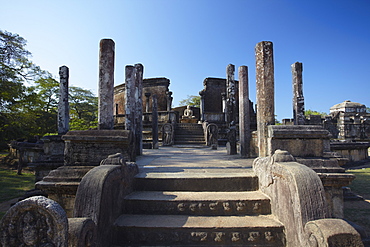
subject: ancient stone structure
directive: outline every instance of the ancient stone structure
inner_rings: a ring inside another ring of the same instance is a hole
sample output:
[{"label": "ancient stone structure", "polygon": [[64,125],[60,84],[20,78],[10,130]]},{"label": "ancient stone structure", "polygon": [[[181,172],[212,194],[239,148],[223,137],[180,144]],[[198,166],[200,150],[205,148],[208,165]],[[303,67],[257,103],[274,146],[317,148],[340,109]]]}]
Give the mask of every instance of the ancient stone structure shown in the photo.
[{"label": "ancient stone structure", "polygon": [[[160,78],[149,78],[143,79],[143,84],[142,98],[144,99],[146,98],[145,93],[149,93],[152,95],[156,94],[158,98],[158,112],[164,111],[162,112],[167,112],[169,102],[168,102],[171,97],[169,97],[169,92],[170,80],[166,78],[162,77]],[[126,87],[125,83],[114,87],[114,104],[116,108],[115,115],[117,122],[117,118],[123,118],[121,122],[124,122],[124,115],[126,114],[125,105],[126,91],[125,93]],[[143,100],[143,112],[147,109],[152,109],[151,101]],[[145,105],[149,104],[148,108]],[[120,123],[119,121],[116,125]]]},{"label": "ancient stone structure", "polygon": [[143,65],[141,64],[135,64],[135,86],[136,90],[135,95],[135,127],[134,132],[136,149],[136,153],[137,155],[141,155],[142,154],[143,142],[142,134],[143,128],[142,115],[143,117],[143,99],[142,101],[143,93]]},{"label": "ancient stone structure", "polygon": [[258,141],[259,157],[264,157],[268,156],[267,149],[267,126],[276,124],[275,123],[274,96],[274,73],[273,50],[273,46],[272,42],[266,41],[262,41],[256,45],[255,49],[256,63],[256,86],[257,92],[256,96],[257,100],[257,127]]},{"label": "ancient stone structure", "polygon": [[233,122],[236,123],[236,91],[237,93],[234,76],[235,70],[235,66],[231,64],[230,63],[227,67],[226,72],[227,76],[226,83],[226,98],[227,96],[226,102],[226,106],[227,110],[226,119],[227,124],[229,124]]},{"label": "ancient stone structure", "polygon": [[60,82],[59,98],[58,109],[58,135],[62,135],[68,132],[69,128],[69,100],[68,102],[69,94],[68,96],[69,88],[68,90],[69,84],[69,70],[67,66],[62,66],[59,68]]},{"label": "ancient stone structure", "polygon": [[66,214],[62,208],[55,202],[42,196],[37,196],[29,198],[17,203],[17,204],[9,209],[0,222],[0,229],[1,235],[0,240],[1,246],[43,246],[47,247],[51,246],[66,247],[68,246],[68,222]]},{"label": "ancient stone structure", "polygon": [[[124,99],[125,113],[125,129],[128,130],[133,130],[135,127],[135,120],[134,113],[136,109],[135,104],[135,70],[134,66],[128,64],[125,68],[125,95]],[[118,107],[117,107],[115,112],[119,112]]]},{"label": "ancient stone structure", "polygon": [[248,71],[248,66],[240,66],[238,71],[239,83],[239,131],[240,153],[241,157],[250,157],[250,144],[251,140],[250,121],[250,105],[249,94]]},{"label": "ancient stone structure", "polygon": [[292,71],[293,83],[293,114],[294,124],[297,125],[304,125],[305,123],[304,106],[303,85],[302,75],[303,69],[302,63],[297,62],[291,65]]},{"label": "ancient stone structure", "polygon": [[356,141],[370,141],[370,113],[367,113],[365,105],[347,100],[339,104],[334,105],[330,109],[330,115],[332,118],[332,120],[338,131],[337,137],[339,140]]},{"label": "ancient stone structure", "polygon": [[158,149],[159,145],[158,140],[158,118],[157,95],[153,95],[152,98],[152,135],[153,149]]},{"label": "ancient stone structure", "polygon": [[115,44],[113,40],[109,39],[102,39],[100,42],[99,65],[99,87],[98,91],[99,95],[99,104],[98,125],[99,129],[113,129],[114,122],[113,115],[113,108],[114,70]]},{"label": "ancient stone structure", "polygon": [[207,124],[206,129],[206,145],[212,147],[212,149],[217,149],[218,143],[218,126],[216,124],[210,123],[212,124]]}]

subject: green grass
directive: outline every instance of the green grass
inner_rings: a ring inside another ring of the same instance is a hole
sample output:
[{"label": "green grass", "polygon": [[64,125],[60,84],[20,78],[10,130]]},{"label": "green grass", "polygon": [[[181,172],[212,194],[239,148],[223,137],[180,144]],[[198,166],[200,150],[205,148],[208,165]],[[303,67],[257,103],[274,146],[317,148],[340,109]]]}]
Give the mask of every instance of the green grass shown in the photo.
[{"label": "green grass", "polygon": [[356,177],[349,186],[353,192],[364,197],[365,200],[363,201],[345,202],[344,214],[345,218],[361,226],[365,227],[369,235],[370,232],[370,176],[370,168],[365,168],[363,169],[346,170],[347,172],[355,175]]},{"label": "green grass", "polygon": [[12,170],[1,168],[0,169],[0,203],[23,195],[25,191],[29,190],[34,188],[35,180],[35,175],[26,171],[25,172],[24,170],[22,175],[17,175],[17,171],[16,170]]},{"label": "green grass", "polygon": [[356,193],[363,196],[367,199],[370,199],[370,168],[365,168],[363,169],[347,170],[347,172],[355,175],[356,177],[350,185],[351,190]]}]

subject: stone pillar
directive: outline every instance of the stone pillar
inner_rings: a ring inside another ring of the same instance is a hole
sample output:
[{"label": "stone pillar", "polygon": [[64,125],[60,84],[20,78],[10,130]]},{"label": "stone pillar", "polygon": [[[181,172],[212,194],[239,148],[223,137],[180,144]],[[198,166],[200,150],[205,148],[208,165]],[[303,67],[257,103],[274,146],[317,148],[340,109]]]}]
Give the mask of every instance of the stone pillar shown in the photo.
[{"label": "stone pillar", "polygon": [[113,109],[114,87],[114,68],[115,44],[113,40],[109,39],[102,39],[100,42],[99,65],[99,100],[98,125],[99,129],[113,129],[114,124]]},{"label": "stone pillar", "polygon": [[135,122],[134,118],[135,108],[135,71],[134,66],[128,65],[125,68],[125,129],[133,131],[134,129]]},{"label": "stone pillar", "polygon": [[149,101],[151,94],[152,93],[145,93],[146,100],[145,111],[147,113],[149,113]]},{"label": "stone pillar", "polygon": [[62,135],[67,133],[69,129],[69,100],[68,102],[69,94],[69,70],[67,66],[62,66],[59,68],[60,82],[60,93],[58,107],[58,135]]},{"label": "stone pillar", "polygon": [[172,107],[172,99],[173,101],[172,92],[170,91],[166,91],[167,99],[167,110],[168,112],[171,111]]},{"label": "stone pillar", "polygon": [[226,93],[221,93],[222,101],[222,111],[224,114],[224,121],[227,122],[226,116],[227,114],[226,99]]},{"label": "stone pillar", "polygon": [[142,94],[143,88],[143,65],[141,64],[135,64],[135,89],[136,87],[135,94],[135,115],[134,113],[135,119],[135,128],[134,133],[136,140],[135,139],[136,149],[136,154],[141,156],[142,152],[143,140],[142,136],[143,124],[142,120],[143,112]]},{"label": "stone pillar", "polygon": [[274,99],[274,73],[273,50],[273,43],[268,41],[262,41],[256,45],[255,49],[256,65],[256,84],[257,94],[256,92],[257,100],[257,131],[258,141],[259,157],[264,157],[268,156],[267,149],[267,143],[268,133],[267,126],[275,124]]},{"label": "stone pillar", "polygon": [[157,99],[157,95],[153,95],[152,98],[152,133],[153,149],[158,149],[159,145],[158,140],[158,112]]},{"label": "stone pillar", "polygon": [[201,98],[200,101],[200,110],[201,118],[201,122],[204,122],[205,121],[204,106],[204,91],[200,91],[199,94]]},{"label": "stone pillar", "polygon": [[227,77],[226,86],[227,86],[226,90],[227,90],[226,98],[226,102],[227,114],[226,113],[227,124],[229,124],[232,122],[236,123],[236,110],[235,85],[235,81],[234,77],[235,67],[233,64],[229,64],[226,69]]},{"label": "stone pillar", "polygon": [[239,129],[240,151],[241,157],[245,157],[245,158],[249,157],[251,136],[250,133],[250,103],[249,96],[248,67],[246,66],[240,66],[238,70],[239,86]]},{"label": "stone pillar", "polygon": [[303,85],[302,75],[303,69],[302,63],[297,62],[291,65],[293,82],[293,113],[294,125],[304,125],[305,123],[304,106]]}]

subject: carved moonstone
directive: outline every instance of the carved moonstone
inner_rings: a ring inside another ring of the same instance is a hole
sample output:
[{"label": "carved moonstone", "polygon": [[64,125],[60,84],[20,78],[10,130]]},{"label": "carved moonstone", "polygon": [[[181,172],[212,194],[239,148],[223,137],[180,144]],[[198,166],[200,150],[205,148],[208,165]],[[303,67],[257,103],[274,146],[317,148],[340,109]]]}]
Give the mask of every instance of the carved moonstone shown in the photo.
[{"label": "carved moonstone", "polygon": [[1,221],[0,224],[1,239],[0,240],[1,246],[36,246],[59,247],[68,247],[68,221],[66,213],[59,204],[52,200],[42,196],[34,196],[19,202],[9,209]]}]

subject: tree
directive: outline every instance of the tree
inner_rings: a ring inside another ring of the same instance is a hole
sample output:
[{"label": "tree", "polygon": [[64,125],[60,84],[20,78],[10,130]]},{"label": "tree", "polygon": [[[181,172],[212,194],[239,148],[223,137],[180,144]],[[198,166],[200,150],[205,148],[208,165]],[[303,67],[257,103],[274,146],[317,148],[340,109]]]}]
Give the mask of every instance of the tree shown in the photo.
[{"label": "tree", "polygon": [[92,128],[96,128],[98,124],[98,98],[89,90],[83,89],[79,87],[73,87],[73,86],[69,88],[70,94],[69,93],[70,100],[69,98],[70,104],[70,130],[86,130]]},{"label": "tree", "polygon": [[186,106],[188,105],[196,107],[200,107],[200,104],[201,96],[187,95],[187,98],[182,100],[179,102],[180,106]]},{"label": "tree", "polygon": [[314,111],[309,109],[307,110],[305,110],[305,116],[314,115],[321,115],[323,117],[328,115],[327,113],[323,112]]}]

